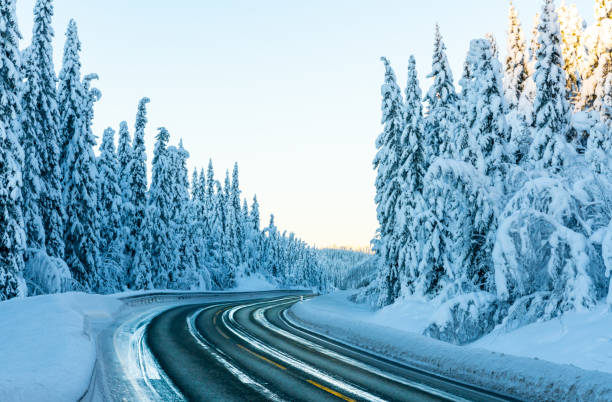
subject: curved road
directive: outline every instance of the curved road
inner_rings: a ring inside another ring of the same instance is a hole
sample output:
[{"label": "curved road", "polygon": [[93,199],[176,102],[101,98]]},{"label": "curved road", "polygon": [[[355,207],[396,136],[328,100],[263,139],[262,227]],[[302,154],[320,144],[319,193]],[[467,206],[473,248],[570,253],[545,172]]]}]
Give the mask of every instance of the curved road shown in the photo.
[{"label": "curved road", "polygon": [[479,401],[510,400],[504,396],[446,379],[366,353],[297,327],[285,319],[283,312],[301,298],[294,296],[281,298],[185,305],[166,310],[151,321],[147,329],[146,341],[157,362],[174,385],[186,399],[195,401],[230,400],[344,401],[417,400],[474,400]]}]

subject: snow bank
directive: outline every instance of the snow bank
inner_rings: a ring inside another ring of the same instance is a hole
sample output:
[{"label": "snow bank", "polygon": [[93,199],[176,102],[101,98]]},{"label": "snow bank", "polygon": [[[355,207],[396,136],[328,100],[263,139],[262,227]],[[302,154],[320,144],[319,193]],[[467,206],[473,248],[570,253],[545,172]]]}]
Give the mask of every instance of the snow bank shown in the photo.
[{"label": "snow bank", "polygon": [[[404,309],[405,315],[389,314],[370,311],[367,307],[349,302],[346,298],[348,294],[344,292],[316,298],[296,304],[288,311],[288,318],[297,324],[330,336],[368,351],[385,356],[418,368],[461,381],[528,400],[612,400],[612,374],[596,371],[589,371],[569,365],[560,365],[535,358],[511,356],[470,346],[455,346],[414,333],[421,332],[429,320],[424,306],[413,317],[409,309]],[[516,338],[515,347],[521,342],[532,345],[533,356],[537,355],[539,348],[537,341],[541,335],[536,336],[540,328],[524,337]],[[582,352],[580,347],[575,347],[568,354],[578,354]],[[580,334],[588,337],[588,328]],[[604,334],[606,329],[602,327],[598,333]],[[610,323],[606,334],[612,333]],[[554,350],[551,344],[550,353]],[[541,325],[553,323],[550,321]]]},{"label": "snow bank", "polygon": [[108,321],[121,309],[122,303],[113,297],[76,293],[60,294],[9,300],[0,304],[0,401],[76,401],[84,394],[88,387],[96,358],[95,335],[90,323]]}]

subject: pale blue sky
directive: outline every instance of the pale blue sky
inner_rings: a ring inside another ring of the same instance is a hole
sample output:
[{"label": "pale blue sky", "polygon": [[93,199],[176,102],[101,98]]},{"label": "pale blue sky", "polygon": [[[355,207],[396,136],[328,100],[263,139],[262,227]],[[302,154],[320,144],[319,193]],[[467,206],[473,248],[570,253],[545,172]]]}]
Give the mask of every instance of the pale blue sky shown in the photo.
[{"label": "pale blue sky", "polygon": [[[83,73],[98,72],[103,97],[96,107],[94,130],[99,137],[106,126],[117,128],[122,119],[132,126],[139,97],[150,96],[147,147],[151,153],[157,126],[167,126],[175,143],[181,136],[191,155],[190,166],[205,166],[212,157],[218,177],[237,160],[240,164],[242,189],[249,198],[256,192],[262,205],[262,224],[266,224],[268,213],[275,212],[277,224],[315,245],[367,245],[376,228],[372,163],[375,139],[380,131],[380,85],[384,76],[380,56],[389,57],[403,88],[408,57],[415,54],[423,91],[430,85],[423,78],[430,70],[434,23],[439,21],[456,80],[459,76],[469,40],[493,31],[503,56],[505,49],[508,1],[502,0],[375,1],[355,0],[272,1],[134,0],[56,0],[55,5],[55,69],[60,67],[65,28],[70,17],[77,20],[82,46]],[[25,46],[31,38],[33,0],[17,0],[18,16]],[[530,33],[534,16],[543,3],[538,0],[514,0],[525,30]],[[592,0],[574,0],[586,21],[592,21]]]}]

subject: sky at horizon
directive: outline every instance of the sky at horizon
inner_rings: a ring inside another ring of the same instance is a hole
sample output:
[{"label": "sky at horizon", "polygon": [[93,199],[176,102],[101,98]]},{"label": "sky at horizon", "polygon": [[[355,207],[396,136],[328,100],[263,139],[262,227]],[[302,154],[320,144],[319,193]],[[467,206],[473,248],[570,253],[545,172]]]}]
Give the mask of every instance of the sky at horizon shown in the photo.
[{"label": "sky at horizon", "polygon": [[[120,121],[127,120],[132,132],[138,100],[145,95],[150,98],[146,141],[150,164],[157,127],[168,127],[173,145],[181,138],[190,154],[190,176],[193,167],[205,167],[212,157],[217,178],[222,180],[226,169],[231,169],[235,160],[239,163],[241,187],[249,202],[256,193],[261,206],[262,226],[268,224],[268,215],[274,212],[276,224],[316,246],[367,246],[377,227],[374,199],[374,142],[380,131],[380,89],[384,71],[379,57],[388,56],[404,88],[408,56],[414,53],[423,92],[431,85],[424,77],[430,71],[434,23],[439,22],[455,80],[459,78],[469,41],[491,31],[497,39],[502,58],[505,54],[508,0],[477,0],[432,2],[391,0],[384,3],[364,0],[313,1],[307,2],[230,0],[221,2],[190,0],[171,2],[159,0],[56,0],[53,24],[55,29],[54,56],[56,71],[60,69],[65,29],[70,18],[76,19],[82,44],[82,73],[98,73],[101,79],[95,84],[103,93],[95,108],[94,133],[100,138],[105,127],[118,128]],[[33,0],[17,0],[17,14],[25,48],[31,39]],[[513,0],[527,36],[532,29],[534,14],[541,9],[542,0]],[[587,23],[593,20],[593,0],[566,1],[576,6]]]}]

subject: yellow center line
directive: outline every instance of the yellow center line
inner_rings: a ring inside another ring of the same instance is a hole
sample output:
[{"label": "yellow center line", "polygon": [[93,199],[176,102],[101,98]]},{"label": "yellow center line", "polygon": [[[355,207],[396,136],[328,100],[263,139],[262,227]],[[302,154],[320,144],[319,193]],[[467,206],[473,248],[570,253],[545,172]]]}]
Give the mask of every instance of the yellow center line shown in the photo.
[{"label": "yellow center line", "polygon": [[287,368],[269,359],[264,356],[258,354],[239,344],[237,344],[237,346],[249,353],[267,362],[268,363],[273,365],[283,370],[287,370],[285,369]]},{"label": "yellow center line", "polygon": [[346,401],[351,402],[356,402],[355,400],[348,397],[338,392],[318,383],[312,380],[308,379],[307,382],[331,394]]},{"label": "yellow center line", "polygon": [[216,326],[215,327],[215,328],[219,334],[223,336],[225,339],[229,339],[229,337]]}]

